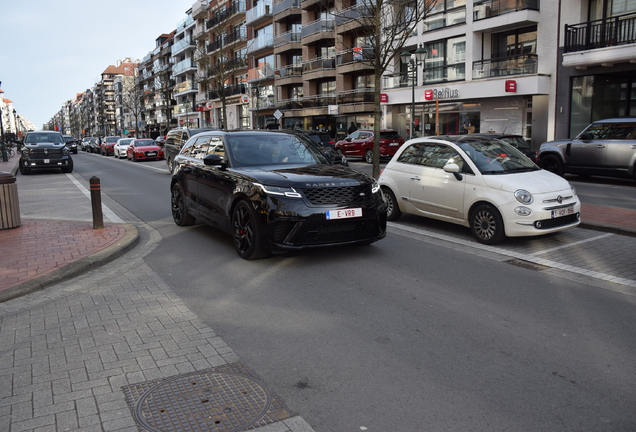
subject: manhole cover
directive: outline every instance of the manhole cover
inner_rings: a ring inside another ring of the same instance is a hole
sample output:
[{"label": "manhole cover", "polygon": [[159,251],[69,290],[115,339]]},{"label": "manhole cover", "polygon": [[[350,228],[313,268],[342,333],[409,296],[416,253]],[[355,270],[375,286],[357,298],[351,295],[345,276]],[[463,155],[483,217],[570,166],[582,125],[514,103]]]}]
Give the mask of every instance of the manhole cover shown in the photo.
[{"label": "manhole cover", "polygon": [[135,419],[142,427],[151,432],[188,431],[205,431],[226,432],[241,431],[291,417],[290,413],[281,403],[277,402],[264,383],[249,373],[239,365],[233,367],[217,368],[182,375],[124,388]]}]

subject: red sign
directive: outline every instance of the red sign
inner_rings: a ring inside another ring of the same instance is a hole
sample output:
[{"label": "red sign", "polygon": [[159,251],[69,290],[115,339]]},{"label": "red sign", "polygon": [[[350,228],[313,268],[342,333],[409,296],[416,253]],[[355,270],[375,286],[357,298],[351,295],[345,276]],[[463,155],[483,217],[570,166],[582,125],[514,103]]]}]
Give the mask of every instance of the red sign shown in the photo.
[{"label": "red sign", "polygon": [[388,94],[384,93],[381,93],[380,96],[380,102],[383,103],[388,103]]},{"label": "red sign", "polygon": [[505,91],[508,92],[516,92],[517,90],[517,84],[515,80],[506,80],[505,83]]},{"label": "red sign", "polygon": [[434,98],[434,93],[432,89],[426,89],[424,92],[425,101],[426,100],[433,100]]}]

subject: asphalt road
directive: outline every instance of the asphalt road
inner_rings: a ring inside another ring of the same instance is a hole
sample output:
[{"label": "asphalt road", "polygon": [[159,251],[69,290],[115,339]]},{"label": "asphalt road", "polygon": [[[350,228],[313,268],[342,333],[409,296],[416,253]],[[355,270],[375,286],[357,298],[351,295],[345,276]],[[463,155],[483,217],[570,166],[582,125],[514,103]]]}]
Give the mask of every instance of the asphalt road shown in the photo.
[{"label": "asphalt road", "polygon": [[[631,431],[636,430],[636,369],[633,362],[636,357],[636,297],[599,286],[507,264],[456,246],[391,228],[387,238],[370,246],[311,250],[250,262],[238,258],[230,237],[202,224],[182,229],[171,221],[168,186],[169,180],[164,161],[135,163],[82,153],[76,156],[76,171],[86,178],[98,175],[104,192],[161,233],[162,242],[145,260],[200,318],[212,327],[238,354],[242,362],[257,372],[288,405],[319,431],[490,431]],[[565,241],[581,232],[576,228],[558,236]]]}]

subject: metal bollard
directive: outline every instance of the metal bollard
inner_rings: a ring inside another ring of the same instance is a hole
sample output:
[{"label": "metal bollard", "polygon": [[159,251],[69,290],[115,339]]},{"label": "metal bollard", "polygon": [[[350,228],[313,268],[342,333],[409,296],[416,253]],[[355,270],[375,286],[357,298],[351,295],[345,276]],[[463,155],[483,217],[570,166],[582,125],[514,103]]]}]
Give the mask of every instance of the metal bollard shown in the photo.
[{"label": "metal bollard", "polygon": [[101,199],[101,195],[100,178],[94,176],[89,179],[90,185],[90,189],[92,209],[93,219],[93,229],[100,229],[104,227],[103,220],[102,208]]}]

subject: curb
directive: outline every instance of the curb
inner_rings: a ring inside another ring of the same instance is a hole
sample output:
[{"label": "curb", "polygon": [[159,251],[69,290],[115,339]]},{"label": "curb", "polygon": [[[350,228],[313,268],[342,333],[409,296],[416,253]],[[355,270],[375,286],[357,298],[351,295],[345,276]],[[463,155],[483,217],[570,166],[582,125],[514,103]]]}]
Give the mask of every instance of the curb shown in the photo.
[{"label": "curb", "polygon": [[51,285],[71,279],[82,274],[100,267],[120,257],[129,251],[137,245],[139,241],[139,233],[137,227],[132,224],[123,224],[126,232],[118,242],[90,255],[81,258],[63,266],[58,269],[34,279],[15,286],[0,292],[0,302],[4,302],[42,290]]},{"label": "curb", "polygon": [[604,232],[608,232],[627,236],[636,237],[636,230],[632,228],[600,223],[598,222],[587,222],[581,221],[581,223],[577,226],[587,229],[599,231]]}]

